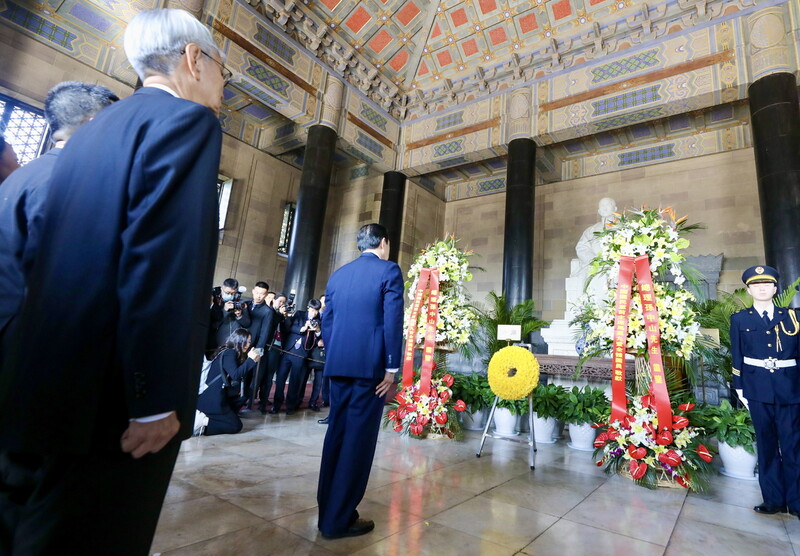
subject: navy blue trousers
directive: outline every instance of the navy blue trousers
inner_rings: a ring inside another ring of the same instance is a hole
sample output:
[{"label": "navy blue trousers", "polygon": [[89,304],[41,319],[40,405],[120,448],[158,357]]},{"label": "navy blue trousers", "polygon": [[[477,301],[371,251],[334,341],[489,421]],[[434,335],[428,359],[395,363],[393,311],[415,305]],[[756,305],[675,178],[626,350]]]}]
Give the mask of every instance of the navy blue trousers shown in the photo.
[{"label": "navy blue trousers", "polygon": [[800,404],[791,404],[785,405],[764,403],[750,400],[749,405],[757,440],[757,446],[759,470],[759,482],[764,502],[767,506],[776,507],[788,506],[789,510],[800,510]]},{"label": "navy blue trousers", "polygon": [[304,351],[291,350],[283,354],[279,368],[275,380],[274,408],[279,411],[284,401],[284,386],[288,377],[289,383],[285,398],[287,410],[297,410],[302,402],[302,398],[304,394],[305,384],[303,380],[305,377],[305,359],[308,354]]},{"label": "navy blue trousers", "polygon": [[376,396],[375,389],[380,380],[331,377],[330,382],[331,408],[328,427],[323,447],[317,498],[319,506],[319,530],[326,535],[334,535],[344,532],[358,517],[357,507],[365,493],[374,456],[385,398]]}]

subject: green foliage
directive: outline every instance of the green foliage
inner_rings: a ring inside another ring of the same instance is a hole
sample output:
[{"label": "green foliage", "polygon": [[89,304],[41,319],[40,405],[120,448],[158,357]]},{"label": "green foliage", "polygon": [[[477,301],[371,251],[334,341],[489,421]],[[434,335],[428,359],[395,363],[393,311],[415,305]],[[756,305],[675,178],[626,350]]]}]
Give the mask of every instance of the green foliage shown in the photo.
[{"label": "green foliage", "polygon": [[452,387],[454,398],[462,400],[472,412],[489,408],[492,404],[494,400],[494,396],[489,385],[486,375],[474,372],[470,374],[453,373],[454,383]]},{"label": "green foliage", "polygon": [[568,392],[564,386],[552,384],[545,385],[540,383],[532,392],[533,410],[541,418],[558,418],[562,406],[567,403]]},{"label": "green foliage", "polygon": [[777,294],[774,299],[774,305],[781,307],[788,307],[791,303],[797,292],[800,287],[800,277],[799,277],[783,291]]},{"label": "green foliage", "polygon": [[610,412],[610,403],[603,390],[598,388],[591,388],[589,385],[582,388],[575,386],[572,389],[567,391],[565,402],[562,404],[557,416],[562,422],[577,424],[603,422],[607,420]]},{"label": "green foliage", "polygon": [[724,399],[719,406],[703,405],[693,418],[697,425],[703,427],[708,435],[717,437],[720,442],[724,442],[732,447],[742,446],[748,453],[755,454],[753,444],[756,440],[750,412],[746,408],[734,409],[728,400]]},{"label": "green foliage", "polygon": [[478,315],[477,326],[468,343],[461,346],[462,355],[472,360],[477,356],[483,356],[482,362],[487,367],[492,355],[509,344],[508,342],[497,339],[497,326],[501,324],[514,325],[520,325],[523,341],[534,331],[550,324],[537,318],[533,299],[526,300],[511,308],[507,308],[507,301],[504,295],[499,295],[492,290],[486,297],[486,307],[475,306]]},{"label": "green foliage", "polygon": [[496,407],[508,409],[513,415],[526,415],[529,411],[528,398],[527,397],[517,400],[507,400],[500,398]]}]

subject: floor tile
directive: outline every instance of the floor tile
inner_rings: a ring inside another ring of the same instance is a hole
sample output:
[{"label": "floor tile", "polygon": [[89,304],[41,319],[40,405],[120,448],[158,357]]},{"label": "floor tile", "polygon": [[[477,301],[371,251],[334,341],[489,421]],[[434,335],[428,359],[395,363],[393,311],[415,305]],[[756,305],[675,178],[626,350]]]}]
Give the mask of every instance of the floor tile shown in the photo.
[{"label": "floor tile", "polygon": [[316,496],[318,475],[314,473],[303,476],[269,480],[256,485],[219,493],[218,497],[231,503],[267,520],[272,520],[305,510],[318,507]]},{"label": "floor tile", "polygon": [[430,480],[426,477],[414,477],[382,487],[368,490],[365,495],[365,499],[380,503],[393,508],[400,507],[421,518],[428,518],[465,501],[474,497],[474,493]]},{"label": "floor tile", "polygon": [[663,554],[664,547],[605,530],[573,522],[565,519],[561,519],[522,550],[522,554],[533,556],[569,555],[594,556],[657,556]]},{"label": "floor tile", "polygon": [[182,547],[264,522],[258,517],[229,503],[212,496],[208,496],[188,501],[166,504],[162,509],[151,552],[161,552]]},{"label": "floor tile", "polygon": [[218,556],[222,555],[297,556],[331,556],[335,553],[325,549],[282,528],[271,524],[263,524],[253,527],[245,528],[181,548],[164,552],[161,556]]},{"label": "floor tile", "polygon": [[676,525],[665,554],[669,556],[707,556],[711,554],[772,555],[791,555],[793,550],[791,543],[786,540],[773,538],[768,535],[757,535],[737,529],[731,529],[710,523],[696,521],[691,518],[681,516]]},{"label": "floor tile", "polygon": [[459,530],[454,529],[432,522],[419,522],[406,529],[356,552],[352,552],[353,556],[392,556],[405,554],[410,555],[463,556],[512,556],[516,551],[497,544],[466,534]]},{"label": "floor tile", "polygon": [[375,530],[363,536],[330,540],[323,538],[317,527],[318,513],[317,508],[302,511],[273,521],[273,523],[289,530],[307,540],[314,542],[326,549],[339,554],[351,554],[405,529],[420,521],[418,517],[410,514],[401,507],[397,506],[390,508],[388,512],[386,506],[375,502],[364,500],[359,506],[358,511],[362,518],[375,520]]},{"label": "floor tile", "polygon": [[558,520],[556,517],[481,496],[469,500],[434,516],[430,521],[515,550],[519,550],[526,546],[536,537]]},{"label": "floor tile", "polygon": [[680,518],[691,521],[702,522],[760,535],[765,535],[782,540],[789,540],[787,529],[781,514],[771,515],[764,515],[756,513],[751,509],[719,502],[695,498],[688,498]]}]

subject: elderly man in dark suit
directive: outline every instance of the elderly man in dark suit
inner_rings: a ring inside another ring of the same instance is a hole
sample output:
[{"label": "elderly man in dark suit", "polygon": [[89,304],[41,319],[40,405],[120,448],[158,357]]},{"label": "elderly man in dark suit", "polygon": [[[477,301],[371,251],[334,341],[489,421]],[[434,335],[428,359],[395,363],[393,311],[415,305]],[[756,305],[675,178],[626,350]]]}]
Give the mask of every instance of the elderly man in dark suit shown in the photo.
[{"label": "elderly man in dark suit", "polygon": [[226,79],[220,52],[207,28],[183,10],[140,11],[130,22],[124,36],[125,53],[145,86],[129,97],[105,109],[75,133],[55,164],[43,218],[38,254],[26,279],[28,291],[17,325],[4,339],[7,352],[0,379],[0,554],[147,554],[182,438],[191,436],[198,389],[197,358],[204,344],[208,315],[208,299],[216,256],[218,212],[215,186],[221,147],[221,130],[217,116]]},{"label": "elderly man in dark suit", "polygon": [[49,126],[54,144],[52,149],[10,175],[0,190],[0,339],[9,322],[16,316],[25,296],[23,264],[29,267],[36,256],[42,217],[49,187],[49,180],[58,156],[69,139],[79,127],[89,121],[102,109],[119,99],[115,93],[103,86],[67,80],[57,85],[50,90],[45,100],[45,118]]},{"label": "elderly man in dark suit", "polygon": [[358,231],[357,242],[362,256],[339,269],[330,277],[325,293],[326,307],[323,313],[322,334],[327,351],[325,375],[331,379],[329,425],[323,447],[318,490],[319,518],[318,527],[325,538],[338,538],[366,534],[374,528],[374,521],[360,518],[356,509],[365,492],[374,455],[386,395],[392,386],[401,361],[403,310],[403,278],[398,264],[388,261],[389,243],[387,230],[379,224],[367,224]]}]

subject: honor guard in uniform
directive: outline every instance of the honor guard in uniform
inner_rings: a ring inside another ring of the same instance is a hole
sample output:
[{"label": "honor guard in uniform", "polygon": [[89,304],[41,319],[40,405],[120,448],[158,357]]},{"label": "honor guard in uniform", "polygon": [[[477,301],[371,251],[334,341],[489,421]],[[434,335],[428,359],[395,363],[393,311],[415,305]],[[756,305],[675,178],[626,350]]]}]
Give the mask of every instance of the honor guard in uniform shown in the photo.
[{"label": "honor guard in uniform", "polygon": [[779,274],[774,268],[765,265],[751,267],[743,273],[742,279],[753,299],[753,306],[733,314],[730,319],[730,332],[734,389],[751,414],[758,445],[759,482],[764,502],[754,507],[757,513],[772,514],[786,511],[800,518],[800,372],[797,365],[799,320],[794,309],[774,306],[773,299],[776,293]]}]

